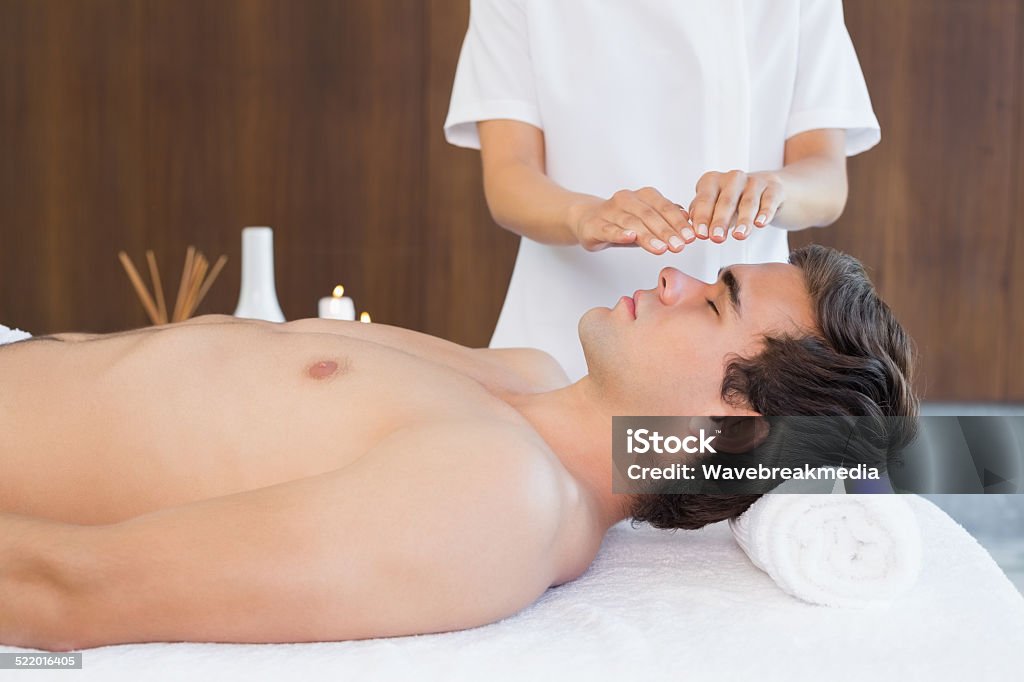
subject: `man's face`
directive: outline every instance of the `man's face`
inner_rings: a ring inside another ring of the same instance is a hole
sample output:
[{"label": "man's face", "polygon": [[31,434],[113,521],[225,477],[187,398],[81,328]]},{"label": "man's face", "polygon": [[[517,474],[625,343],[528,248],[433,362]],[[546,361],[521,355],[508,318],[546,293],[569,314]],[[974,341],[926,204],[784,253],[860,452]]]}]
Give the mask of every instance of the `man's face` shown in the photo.
[{"label": "man's face", "polygon": [[661,270],[656,286],[622,298],[612,308],[592,308],[580,319],[579,330],[591,377],[610,395],[637,415],[726,415],[746,413],[729,407],[721,399],[721,385],[730,356],[752,357],[760,351],[762,336],[785,333],[802,334],[815,328],[812,304],[799,268],[790,264],[769,263],[754,265],[737,265],[722,269],[716,282],[706,284],[669,266]]}]

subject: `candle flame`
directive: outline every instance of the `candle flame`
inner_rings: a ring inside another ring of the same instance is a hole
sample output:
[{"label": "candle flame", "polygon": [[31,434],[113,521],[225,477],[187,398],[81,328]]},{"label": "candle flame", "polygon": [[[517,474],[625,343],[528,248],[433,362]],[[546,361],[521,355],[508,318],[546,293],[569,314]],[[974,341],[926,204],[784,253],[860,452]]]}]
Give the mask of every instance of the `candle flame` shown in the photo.
[{"label": "candle flame", "polygon": [[370,323],[371,322],[371,318],[369,314],[369,313],[364,311],[360,315],[360,322],[366,323]]},{"label": "candle flame", "polygon": [[335,298],[341,298],[344,293],[344,287],[339,284],[334,288],[332,296]]}]

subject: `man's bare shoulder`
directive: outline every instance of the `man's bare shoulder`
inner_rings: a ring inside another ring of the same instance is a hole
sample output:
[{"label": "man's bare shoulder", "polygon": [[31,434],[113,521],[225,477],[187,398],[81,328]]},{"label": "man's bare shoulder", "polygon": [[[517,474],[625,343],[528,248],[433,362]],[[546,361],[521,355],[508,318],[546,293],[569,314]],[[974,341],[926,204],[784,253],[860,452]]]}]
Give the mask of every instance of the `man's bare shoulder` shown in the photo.
[{"label": "man's bare shoulder", "polygon": [[416,520],[396,525],[392,538],[419,572],[433,577],[432,589],[456,599],[459,594],[494,591],[499,584],[502,592],[492,596],[502,617],[531,602],[563,572],[566,558],[554,550],[568,525],[567,510],[571,509],[575,483],[535,432],[528,428],[495,420],[452,420],[428,424],[412,425],[389,436],[363,459],[375,469],[383,467],[390,491],[383,496],[398,518]]},{"label": "man's bare shoulder", "polygon": [[[465,522],[476,525],[475,518],[486,519],[484,533],[527,531],[538,547],[546,547],[562,525],[567,500],[576,484],[540,436],[527,425],[519,425],[498,419],[488,420],[475,418],[449,420],[406,427],[381,441],[367,456],[392,463],[418,487],[417,495],[433,499],[433,506],[419,506],[420,513],[434,514],[450,528],[455,529]],[[448,518],[452,504],[462,508],[457,518]]]},{"label": "man's bare shoulder", "polygon": [[554,357],[542,350],[531,348],[503,348],[499,349],[478,349],[474,351],[492,362],[499,364],[523,379],[536,392],[550,391],[565,387],[571,383],[564,370]]},{"label": "man's bare shoulder", "polygon": [[392,458],[415,471],[417,477],[459,478],[477,485],[503,504],[549,500],[569,477],[556,456],[527,422],[517,423],[504,418],[457,418],[409,424],[381,440],[365,457],[370,458]]}]

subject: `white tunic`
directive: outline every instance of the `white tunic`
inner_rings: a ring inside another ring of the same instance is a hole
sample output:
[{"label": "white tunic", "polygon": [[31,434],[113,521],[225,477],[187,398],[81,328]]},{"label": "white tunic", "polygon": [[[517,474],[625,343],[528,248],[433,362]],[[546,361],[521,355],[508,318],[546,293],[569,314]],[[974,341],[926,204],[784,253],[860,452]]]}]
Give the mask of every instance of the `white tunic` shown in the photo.
[{"label": "white tunic", "polygon": [[[688,207],[700,176],[707,171],[781,169],[786,138],[819,127],[845,129],[848,156],[866,150],[880,141],[880,131],[854,49],[844,23],[841,0],[472,0],[469,27],[458,64],[445,130],[448,142],[479,149],[476,121],[513,118],[543,129],[548,177],[567,189],[607,198],[618,190],[652,186],[677,203]],[[713,281],[720,267],[734,263],[785,261],[789,253],[786,230],[768,226],[740,242],[731,238],[721,245],[699,239],[679,254],[654,255],[637,248],[612,248],[590,253],[578,246],[551,246],[522,238],[511,282],[490,347],[536,347],[553,354],[574,381],[588,371],[577,335],[577,321],[588,308],[614,305],[619,296],[655,286],[658,270],[668,264],[704,281]]]}]

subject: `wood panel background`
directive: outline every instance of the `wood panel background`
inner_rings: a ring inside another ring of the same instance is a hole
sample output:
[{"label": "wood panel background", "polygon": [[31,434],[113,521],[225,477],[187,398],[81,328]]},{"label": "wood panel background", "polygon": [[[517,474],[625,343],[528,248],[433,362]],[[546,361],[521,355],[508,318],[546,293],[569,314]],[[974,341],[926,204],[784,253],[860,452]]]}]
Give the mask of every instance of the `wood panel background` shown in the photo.
[{"label": "wood panel background", "polygon": [[845,1],[847,24],[861,60],[883,136],[881,145],[850,162],[851,193],[846,211],[835,227],[794,235],[793,246],[812,240],[850,252],[866,262],[881,292],[916,339],[923,359],[919,388],[929,399],[1024,400],[1024,363],[1021,359],[1024,316],[1024,239],[1020,218],[1024,155],[1024,51],[1024,2],[1013,0],[961,2],[954,0]]},{"label": "wood panel background", "polygon": [[[42,333],[70,330],[107,332],[148,323],[116,259],[117,250],[126,249],[138,263],[151,247],[165,276],[177,280],[186,246],[194,243],[212,258],[224,252],[232,259],[198,313],[233,311],[240,277],[240,229],[248,224],[274,226],[278,296],[289,320],[316,315],[316,300],[340,281],[374,320],[421,330],[471,345],[485,345],[497,318],[515,256],[517,238],[492,224],[483,198],[478,154],[446,145],[441,129],[469,11],[466,0],[0,0],[0,322]],[[1020,218],[1024,213],[1024,0],[858,0],[845,2],[849,26],[883,127],[883,144],[850,162],[851,193],[847,212],[835,227],[793,235],[794,246],[813,240],[844,249],[864,260],[883,294],[919,342],[924,367],[919,385],[929,399],[1024,401],[1024,238]]]}]

